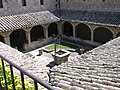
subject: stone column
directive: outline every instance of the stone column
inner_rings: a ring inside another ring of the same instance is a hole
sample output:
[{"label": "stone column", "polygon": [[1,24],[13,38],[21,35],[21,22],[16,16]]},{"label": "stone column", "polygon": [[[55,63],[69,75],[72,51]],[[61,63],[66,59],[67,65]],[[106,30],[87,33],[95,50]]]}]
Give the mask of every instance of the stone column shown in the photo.
[{"label": "stone column", "polygon": [[29,45],[31,42],[31,40],[30,31],[26,31],[25,34],[26,32],[26,38],[28,42]]},{"label": "stone column", "polygon": [[30,32],[32,28],[33,27],[29,28],[24,28],[26,36],[26,38],[28,42],[26,43],[31,44],[31,37]]},{"label": "stone column", "polygon": [[9,45],[10,47],[10,38],[11,37],[8,36],[4,37],[4,40],[5,44]]},{"label": "stone column", "polygon": [[58,28],[58,34],[61,35],[62,35],[62,22],[58,22],[57,24]]},{"label": "stone column", "polygon": [[48,37],[48,27],[44,27],[44,35],[47,40]]},{"label": "stone column", "polygon": [[113,34],[113,39],[117,38],[116,37],[116,34]]},{"label": "stone column", "polygon": [[73,26],[73,37],[75,38],[76,37],[75,32],[75,26]]},{"label": "stone column", "polygon": [[91,41],[93,44],[94,40],[94,33],[93,32],[95,31],[91,30]]}]

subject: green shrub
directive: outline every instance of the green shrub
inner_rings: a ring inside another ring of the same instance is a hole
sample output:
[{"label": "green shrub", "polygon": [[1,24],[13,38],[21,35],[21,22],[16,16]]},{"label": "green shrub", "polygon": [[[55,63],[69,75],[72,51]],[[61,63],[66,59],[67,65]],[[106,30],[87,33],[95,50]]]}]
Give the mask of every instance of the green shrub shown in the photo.
[{"label": "green shrub", "polygon": [[[9,70],[7,66],[6,68],[6,63],[4,63],[5,65],[6,77],[8,88],[8,90],[13,90],[12,83],[11,75],[10,68]],[[22,83],[20,78],[14,73],[14,78],[15,86],[16,90],[22,90]],[[5,87],[5,83],[3,74],[2,63],[0,58],[0,85],[1,83],[2,87]],[[34,88],[32,84],[34,83],[29,83],[29,81],[25,79],[24,82],[25,82],[25,86],[26,90],[34,90]]]}]

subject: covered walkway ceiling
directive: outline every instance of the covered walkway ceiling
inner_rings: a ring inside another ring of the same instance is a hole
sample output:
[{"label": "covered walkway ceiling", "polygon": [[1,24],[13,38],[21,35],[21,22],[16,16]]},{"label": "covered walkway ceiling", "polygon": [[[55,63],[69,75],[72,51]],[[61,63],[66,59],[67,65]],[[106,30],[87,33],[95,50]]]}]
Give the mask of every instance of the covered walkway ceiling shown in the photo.
[{"label": "covered walkway ceiling", "polygon": [[0,32],[9,31],[22,28],[32,27],[38,25],[50,23],[55,22],[61,20],[50,12],[48,11],[43,11],[41,12],[30,13],[17,15],[8,16],[0,17]]}]

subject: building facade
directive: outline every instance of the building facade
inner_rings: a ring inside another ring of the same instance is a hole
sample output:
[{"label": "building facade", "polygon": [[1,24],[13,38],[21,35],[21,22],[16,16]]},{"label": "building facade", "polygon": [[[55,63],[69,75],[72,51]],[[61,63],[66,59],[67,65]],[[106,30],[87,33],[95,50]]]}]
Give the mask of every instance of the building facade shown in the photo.
[{"label": "building facade", "polygon": [[1,41],[21,51],[24,50],[30,50],[39,47],[48,43],[48,42],[52,42],[53,38],[52,37],[53,34],[58,34],[62,35],[64,39],[71,41],[80,42],[84,42],[93,45],[97,46],[105,43],[119,36],[120,34],[120,30],[119,26],[120,20],[119,9],[120,11],[119,3],[120,1],[116,0],[73,0],[22,0],[1,0],[0,5],[0,13],[1,17],[0,18],[0,41]]}]

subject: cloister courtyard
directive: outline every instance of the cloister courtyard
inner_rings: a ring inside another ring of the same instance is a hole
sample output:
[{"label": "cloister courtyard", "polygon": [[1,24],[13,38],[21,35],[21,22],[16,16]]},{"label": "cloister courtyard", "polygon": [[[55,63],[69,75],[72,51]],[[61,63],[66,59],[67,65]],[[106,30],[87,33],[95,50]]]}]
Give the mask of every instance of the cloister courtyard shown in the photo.
[{"label": "cloister courtyard", "polygon": [[[28,51],[36,48],[41,47],[50,43],[53,42],[53,37],[52,39],[53,34],[62,36],[62,40],[70,42],[77,44],[84,43],[95,46],[95,47],[106,43],[107,42],[119,36],[120,36],[120,33],[118,25],[117,24],[119,23],[115,22],[107,21],[107,19],[106,17],[102,18],[105,19],[102,21],[105,21],[109,23],[109,24],[100,23],[94,22],[76,20],[76,18],[72,20],[73,19],[68,20],[70,19],[64,15],[68,15],[70,13],[71,16],[70,17],[73,18],[74,14],[84,13],[83,11],[79,12],[72,12],[71,10],[71,13],[66,11],[67,12],[63,13],[61,17],[64,18],[68,18],[68,19],[62,20],[53,14],[48,11],[45,11],[43,12],[29,13],[18,15],[11,16],[1,17],[2,22],[5,23],[5,24],[1,26],[0,38],[0,42],[1,41],[10,46],[19,50],[20,51]],[[84,17],[80,19],[84,19],[87,18],[89,20],[92,14],[98,21],[98,19],[97,15],[99,14],[103,16],[110,14],[108,13],[110,12],[103,12],[103,14],[100,13],[102,12],[95,12],[91,13],[89,12],[85,12],[89,15],[86,17],[84,15]],[[117,13],[115,13],[115,20],[117,17]],[[7,24],[7,23],[9,20],[11,24]],[[108,16],[111,17],[112,13]],[[40,16],[38,19],[37,16]],[[45,16],[42,18],[40,17]],[[12,21],[10,20],[13,19]],[[115,25],[113,24],[116,23]],[[24,20],[24,24],[23,22]],[[19,26],[18,24],[19,22]]]}]

